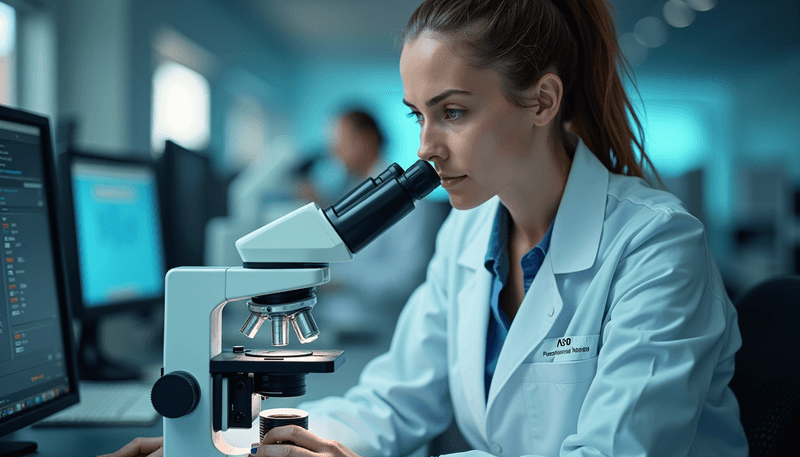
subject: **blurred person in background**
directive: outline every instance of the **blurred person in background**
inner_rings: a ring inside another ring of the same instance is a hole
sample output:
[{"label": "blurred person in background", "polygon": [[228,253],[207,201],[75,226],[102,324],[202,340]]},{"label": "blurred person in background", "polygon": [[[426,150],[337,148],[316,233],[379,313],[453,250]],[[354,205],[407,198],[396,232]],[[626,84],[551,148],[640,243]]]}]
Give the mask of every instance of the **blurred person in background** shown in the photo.
[{"label": "blurred person in background", "polygon": [[380,166],[388,165],[383,156],[383,149],[386,142],[385,137],[377,121],[367,110],[357,107],[342,110],[334,119],[327,147],[313,153],[307,162],[299,166],[296,173],[298,177],[297,195],[299,200],[316,202],[321,206],[327,206],[364,180],[384,170]]}]

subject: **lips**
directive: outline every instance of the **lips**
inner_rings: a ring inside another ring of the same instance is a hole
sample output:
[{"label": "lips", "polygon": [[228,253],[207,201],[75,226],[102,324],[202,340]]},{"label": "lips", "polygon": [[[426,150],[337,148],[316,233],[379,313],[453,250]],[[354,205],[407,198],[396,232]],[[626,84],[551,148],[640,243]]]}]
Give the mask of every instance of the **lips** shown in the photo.
[{"label": "lips", "polygon": [[446,188],[450,188],[456,185],[466,178],[465,174],[460,176],[440,176],[442,187]]}]

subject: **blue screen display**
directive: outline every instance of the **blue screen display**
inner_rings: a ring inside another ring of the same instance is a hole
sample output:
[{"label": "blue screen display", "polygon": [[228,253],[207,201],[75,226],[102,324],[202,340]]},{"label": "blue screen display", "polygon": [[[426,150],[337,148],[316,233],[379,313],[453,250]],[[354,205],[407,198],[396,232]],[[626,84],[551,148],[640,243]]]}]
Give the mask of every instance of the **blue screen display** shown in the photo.
[{"label": "blue screen display", "polygon": [[107,164],[75,162],[71,166],[77,240],[84,307],[94,307],[157,297],[163,293],[164,283],[164,264],[159,209],[156,191],[156,177],[154,172],[146,167],[133,164]]}]

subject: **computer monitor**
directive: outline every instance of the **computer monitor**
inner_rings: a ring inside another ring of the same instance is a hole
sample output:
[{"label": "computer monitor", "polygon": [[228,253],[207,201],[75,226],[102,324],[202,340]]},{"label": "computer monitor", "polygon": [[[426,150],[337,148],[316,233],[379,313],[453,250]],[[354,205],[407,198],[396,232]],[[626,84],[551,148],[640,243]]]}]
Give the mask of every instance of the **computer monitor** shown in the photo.
[{"label": "computer monitor", "polygon": [[2,227],[2,273],[0,307],[0,455],[19,455],[36,450],[35,443],[10,442],[1,438],[78,402],[78,389],[72,340],[72,327],[57,214],[55,166],[48,119],[0,105],[0,223]]},{"label": "computer monitor", "polygon": [[159,160],[159,166],[161,179],[163,216],[165,231],[164,235],[168,268],[183,266],[204,266],[205,227],[212,214],[211,199],[213,192],[225,192],[224,188],[216,188],[210,158],[201,152],[188,149],[168,140],[165,145],[164,153]]},{"label": "computer monitor", "polygon": [[71,238],[66,255],[71,283],[79,284],[72,295],[82,326],[78,356],[80,378],[87,380],[122,380],[139,378],[141,374],[138,368],[112,360],[105,352],[99,338],[100,320],[112,313],[135,310],[150,310],[163,304],[165,268],[156,164],[147,156],[140,157],[90,153],[71,150],[59,157],[59,169],[62,180],[62,191],[72,211],[65,218],[68,227],[64,230]]}]

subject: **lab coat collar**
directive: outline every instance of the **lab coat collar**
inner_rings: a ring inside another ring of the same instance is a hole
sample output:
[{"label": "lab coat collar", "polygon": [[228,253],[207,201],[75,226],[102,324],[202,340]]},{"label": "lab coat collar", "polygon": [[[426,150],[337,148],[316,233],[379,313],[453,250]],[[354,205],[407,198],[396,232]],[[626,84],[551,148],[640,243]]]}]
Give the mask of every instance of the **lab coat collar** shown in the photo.
[{"label": "lab coat collar", "polygon": [[[564,191],[555,220],[548,253],[554,274],[561,274],[586,270],[593,265],[598,251],[604,218],[609,178],[609,172],[587,147],[582,140],[579,140]],[[459,264],[475,270],[483,267],[494,218],[500,201],[495,197],[485,204],[485,221],[476,232],[469,244],[460,255],[458,260]]]},{"label": "lab coat collar", "polygon": [[599,247],[605,213],[609,179],[609,172],[605,167],[587,147],[582,140],[579,140],[563,196],[556,217],[549,250],[554,275],[586,270],[594,264]]}]

